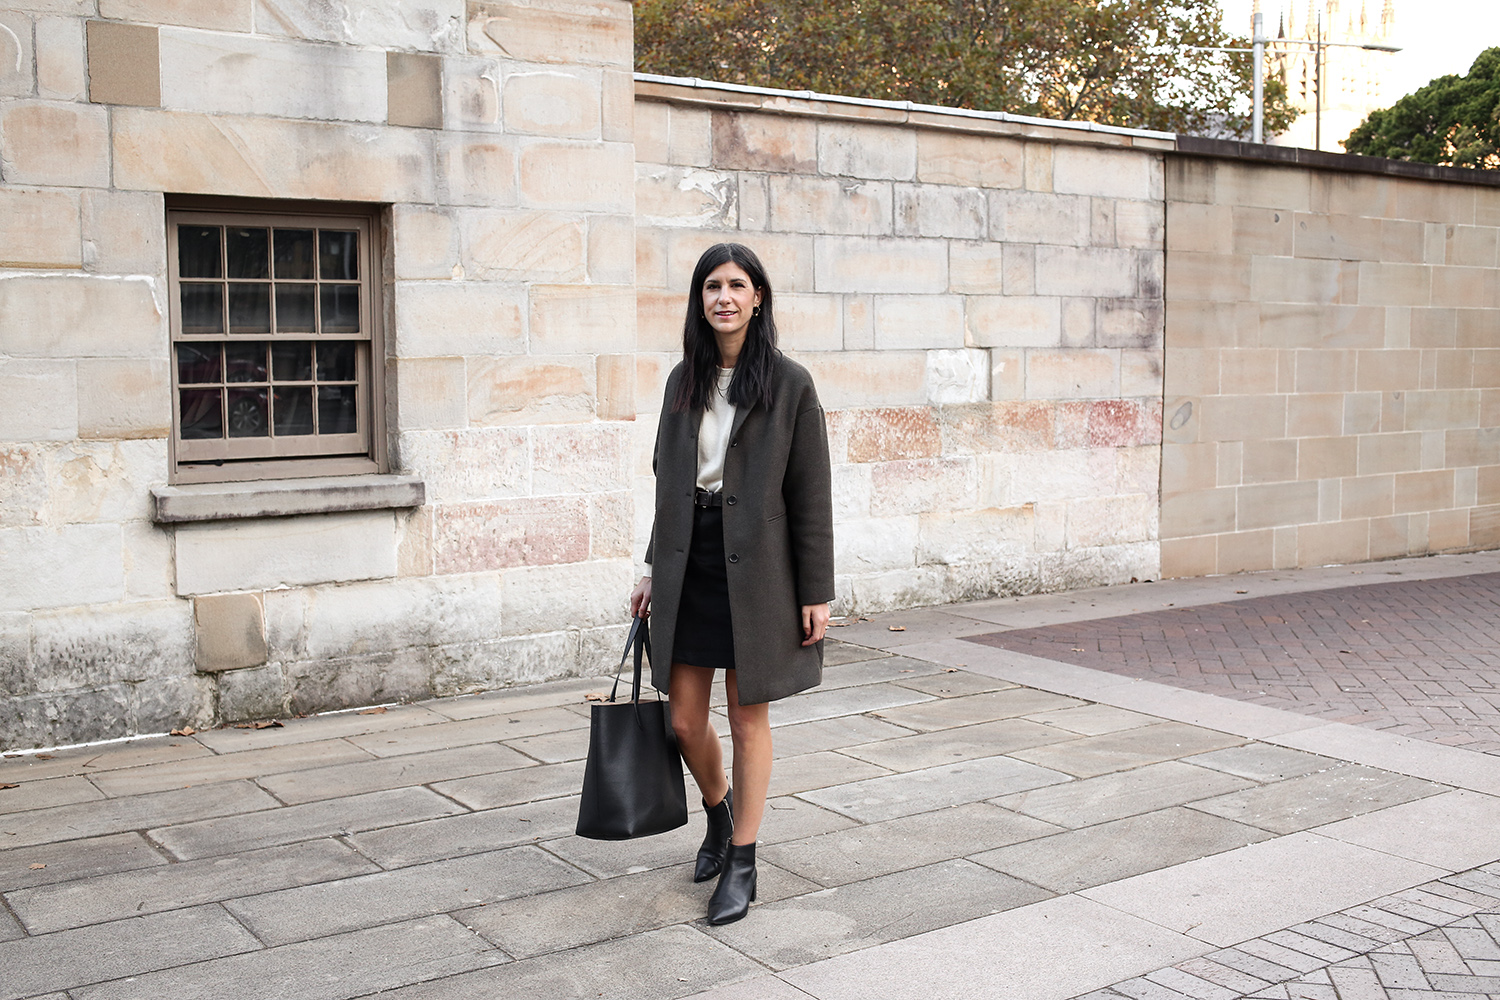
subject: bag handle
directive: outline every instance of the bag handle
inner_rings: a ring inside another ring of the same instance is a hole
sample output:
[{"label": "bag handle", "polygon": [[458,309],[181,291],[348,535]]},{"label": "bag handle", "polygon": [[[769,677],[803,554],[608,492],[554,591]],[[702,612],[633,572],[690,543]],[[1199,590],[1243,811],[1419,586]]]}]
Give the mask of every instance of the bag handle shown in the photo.
[{"label": "bag handle", "polygon": [[634,667],[631,694],[631,703],[639,703],[642,683],[643,660],[649,660],[651,655],[649,632],[644,618],[634,617],[627,637],[608,702],[616,702],[619,682],[627,661],[634,651]]}]

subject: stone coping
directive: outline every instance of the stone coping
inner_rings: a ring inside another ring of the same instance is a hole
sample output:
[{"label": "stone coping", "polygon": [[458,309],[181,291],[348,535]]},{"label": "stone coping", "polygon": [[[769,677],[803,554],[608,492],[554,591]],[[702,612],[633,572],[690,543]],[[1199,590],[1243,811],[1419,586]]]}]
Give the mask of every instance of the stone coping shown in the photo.
[{"label": "stone coping", "polygon": [[1344,153],[1336,153],[1231,140],[1222,140],[1179,134],[1176,138],[1176,151],[1181,154],[1204,158],[1228,159],[1357,173],[1493,187],[1500,187],[1500,170],[1486,170],[1452,167]]},{"label": "stone coping", "polygon": [[367,475],[152,487],[154,522],[174,523],[286,516],[422,506],[426,498],[425,482],[419,477],[389,474]]},{"label": "stone coping", "polygon": [[1175,136],[1171,133],[1104,125],[1092,122],[1055,120],[997,112],[927,105],[906,101],[888,101],[722,83],[698,79],[635,73],[637,98],[726,109],[904,124],[988,134],[1017,135],[1068,142],[1122,146],[1165,151],[1174,149]]}]

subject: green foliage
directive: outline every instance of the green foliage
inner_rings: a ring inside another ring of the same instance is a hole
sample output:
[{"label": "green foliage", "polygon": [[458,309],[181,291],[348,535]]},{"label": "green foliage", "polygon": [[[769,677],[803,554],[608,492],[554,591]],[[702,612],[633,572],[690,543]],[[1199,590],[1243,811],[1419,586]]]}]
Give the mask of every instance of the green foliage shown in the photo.
[{"label": "green foliage", "polygon": [[1467,76],[1448,75],[1438,78],[1384,110],[1375,111],[1344,141],[1345,148],[1352,153],[1436,164],[1477,168],[1500,169],[1500,47],[1488,48],[1476,58]]},{"label": "green foliage", "polygon": [[[1250,56],[1192,51],[1185,46],[1248,46],[1248,40],[1224,34],[1218,0],[862,0],[840,5],[782,0],[635,0],[636,68],[643,72],[770,87],[1070,119],[1176,132],[1249,135]],[[1279,80],[1266,83],[1266,131],[1283,130],[1296,115]]]}]

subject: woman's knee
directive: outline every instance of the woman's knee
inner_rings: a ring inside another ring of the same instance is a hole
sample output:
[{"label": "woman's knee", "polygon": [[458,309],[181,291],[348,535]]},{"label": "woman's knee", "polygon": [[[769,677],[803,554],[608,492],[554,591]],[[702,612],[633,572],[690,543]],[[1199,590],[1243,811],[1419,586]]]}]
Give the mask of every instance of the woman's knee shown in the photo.
[{"label": "woman's knee", "polygon": [[768,706],[764,704],[745,706],[732,703],[727,709],[727,713],[732,737],[737,744],[769,737],[770,733]]}]

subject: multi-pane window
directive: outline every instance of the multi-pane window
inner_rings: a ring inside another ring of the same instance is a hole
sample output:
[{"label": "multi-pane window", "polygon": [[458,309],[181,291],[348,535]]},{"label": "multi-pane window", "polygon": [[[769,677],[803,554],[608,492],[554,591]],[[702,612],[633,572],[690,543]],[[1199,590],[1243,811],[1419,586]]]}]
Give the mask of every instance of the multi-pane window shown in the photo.
[{"label": "multi-pane window", "polygon": [[[376,316],[372,270],[372,221],[369,216],[293,216],[174,210],[168,215],[170,268],[175,466],[179,480],[229,479],[361,470],[370,467],[373,417],[371,372]],[[310,458],[343,460],[308,464]]]}]

